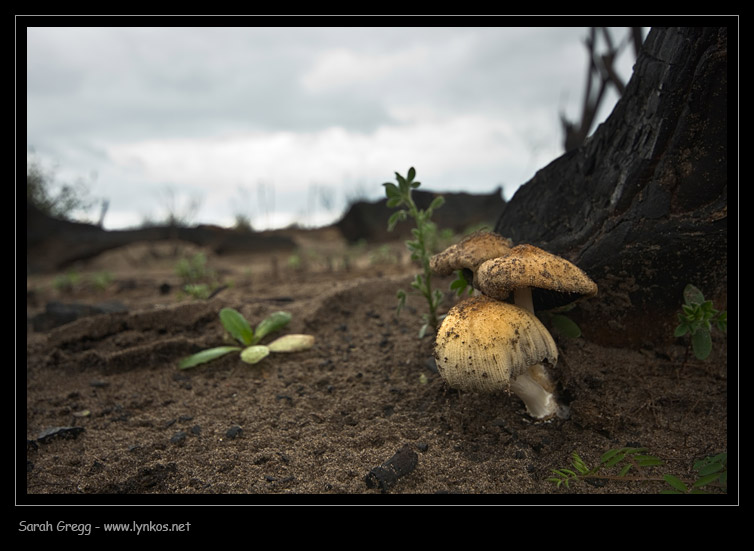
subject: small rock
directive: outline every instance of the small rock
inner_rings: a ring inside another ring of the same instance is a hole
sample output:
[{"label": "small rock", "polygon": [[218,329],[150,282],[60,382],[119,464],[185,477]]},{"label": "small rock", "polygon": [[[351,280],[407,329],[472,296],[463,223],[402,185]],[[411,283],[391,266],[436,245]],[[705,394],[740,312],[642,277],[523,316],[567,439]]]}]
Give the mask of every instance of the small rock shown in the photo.
[{"label": "small rock", "polygon": [[418,463],[418,455],[411,449],[410,445],[406,444],[393,455],[393,456],[380,466],[373,469],[368,473],[365,479],[368,488],[378,488],[384,493],[388,491],[399,479],[413,471]]},{"label": "small rock", "polygon": [[243,430],[240,426],[236,425],[235,425],[231,427],[226,431],[226,437],[233,439],[242,435],[243,431]]},{"label": "small rock", "polygon": [[180,431],[176,433],[170,438],[170,442],[176,444],[183,443],[187,437],[187,433],[183,431]]},{"label": "small rock", "polygon": [[53,427],[43,430],[39,435],[36,441],[43,442],[48,442],[54,438],[75,438],[85,430],[83,427],[67,426],[61,427]]}]

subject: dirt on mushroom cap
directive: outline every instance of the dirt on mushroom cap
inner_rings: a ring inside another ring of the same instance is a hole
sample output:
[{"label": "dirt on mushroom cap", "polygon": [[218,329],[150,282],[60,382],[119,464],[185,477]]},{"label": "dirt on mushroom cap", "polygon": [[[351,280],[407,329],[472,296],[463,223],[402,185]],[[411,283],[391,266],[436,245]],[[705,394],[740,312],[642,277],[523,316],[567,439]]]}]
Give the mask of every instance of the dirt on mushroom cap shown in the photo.
[{"label": "dirt on mushroom cap", "polygon": [[585,272],[567,260],[531,245],[524,244],[513,247],[507,255],[488,260],[479,266],[477,273],[479,288],[485,295],[502,300],[507,298],[516,287],[529,287],[549,290],[568,295],[563,304],[567,303],[582,297],[594,296],[597,292],[597,286]]},{"label": "dirt on mushroom cap", "polygon": [[511,240],[493,232],[485,231],[479,231],[471,234],[430,259],[430,269],[438,275],[449,275],[456,270],[465,268],[474,271],[486,260],[507,254],[511,250],[512,244]]},{"label": "dirt on mushroom cap", "polygon": [[558,354],[556,346],[550,334],[536,317],[521,308],[482,295],[467,299],[454,306],[443,321],[436,338],[435,357],[440,374],[451,387],[469,391],[493,392],[508,389],[511,381],[527,370],[529,366],[545,361],[552,365],[557,362]]}]

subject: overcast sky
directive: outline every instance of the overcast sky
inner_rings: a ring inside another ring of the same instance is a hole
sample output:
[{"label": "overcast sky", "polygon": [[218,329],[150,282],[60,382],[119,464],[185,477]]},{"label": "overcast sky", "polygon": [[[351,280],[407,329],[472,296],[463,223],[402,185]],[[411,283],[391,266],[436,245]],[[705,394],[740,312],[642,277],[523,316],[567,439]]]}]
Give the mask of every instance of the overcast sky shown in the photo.
[{"label": "overcast sky", "polygon": [[[104,227],[114,229],[164,219],[168,210],[191,216],[191,223],[233,224],[236,214],[246,215],[256,229],[290,224],[321,225],[341,216],[349,200],[382,198],[382,183],[414,166],[425,190],[487,193],[502,185],[506,200],[538,170],[563,153],[559,114],[563,112],[572,120],[579,118],[586,73],[585,27],[557,28],[55,28],[27,29],[27,144],[35,160],[52,172],[56,183],[84,182],[90,198],[110,201]],[[633,50],[627,47],[618,67],[627,81],[633,64]],[[600,117],[605,119],[617,98],[611,94]],[[624,39],[624,27],[613,31],[614,40]],[[96,207],[88,213],[93,222],[99,217]]]}]

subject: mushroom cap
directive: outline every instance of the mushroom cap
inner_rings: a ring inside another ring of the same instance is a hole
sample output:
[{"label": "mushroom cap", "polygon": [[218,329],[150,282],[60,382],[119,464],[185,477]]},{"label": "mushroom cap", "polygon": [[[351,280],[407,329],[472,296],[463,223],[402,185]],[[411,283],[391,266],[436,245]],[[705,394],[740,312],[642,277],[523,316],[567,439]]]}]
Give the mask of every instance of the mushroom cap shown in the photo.
[{"label": "mushroom cap", "polygon": [[536,316],[517,306],[481,295],[469,298],[455,305],[445,317],[437,333],[434,353],[439,373],[450,386],[461,390],[491,392],[508,389],[511,382],[534,365],[546,362],[553,366],[557,362],[558,352],[553,338]]},{"label": "mushroom cap", "polygon": [[512,244],[511,240],[493,232],[485,231],[478,231],[467,236],[457,243],[430,258],[430,269],[438,275],[443,276],[449,275],[460,269],[465,269],[475,272],[479,265],[489,259],[505,255],[511,250]]},{"label": "mushroom cap", "polygon": [[528,244],[514,246],[507,255],[485,261],[477,270],[477,279],[478,288],[483,294],[501,300],[506,299],[514,289],[522,287],[532,287],[534,308],[545,310],[568,304],[582,298],[596,295],[598,289],[596,283],[590,279],[584,271],[565,259]]}]

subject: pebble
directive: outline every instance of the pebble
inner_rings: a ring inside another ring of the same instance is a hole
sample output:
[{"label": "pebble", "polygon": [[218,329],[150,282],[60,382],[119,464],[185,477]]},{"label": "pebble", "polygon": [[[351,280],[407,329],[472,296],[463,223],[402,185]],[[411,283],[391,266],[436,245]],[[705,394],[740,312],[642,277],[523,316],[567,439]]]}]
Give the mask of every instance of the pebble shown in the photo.
[{"label": "pebble", "polygon": [[242,435],[243,431],[243,430],[240,426],[236,425],[235,425],[231,427],[226,431],[226,437],[233,439]]}]

